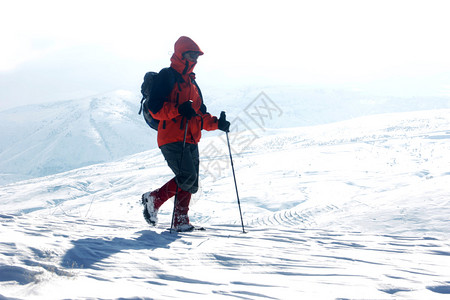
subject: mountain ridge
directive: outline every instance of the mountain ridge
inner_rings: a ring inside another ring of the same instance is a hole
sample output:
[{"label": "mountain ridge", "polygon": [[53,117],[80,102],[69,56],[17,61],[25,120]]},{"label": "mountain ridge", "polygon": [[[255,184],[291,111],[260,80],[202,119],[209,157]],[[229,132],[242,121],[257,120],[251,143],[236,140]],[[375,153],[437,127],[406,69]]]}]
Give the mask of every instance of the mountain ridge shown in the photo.
[{"label": "mountain ridge", "polygon": [[[129,91],[119,90],[112,92],[79,99],[18,107],[0,112],[0,185],[22,180],[54,174],[93,164],[113,161],[128,155],[156,148],[156,132],[149,129],[142,117],[138,115],[140,95]],[[224,110],[232,124],[233,130],[244,131],[253,131],[258,129],[293,128],[301,126],[311,126],[337,122],[367,115],[431,109],[450,108],[450,97],[416,98],[403,99],[372,97],[354,91],[311,89],[298,86],[213,87],[206,86],[203,90],[205,101],[210,113],[217,116]],[[208,136],[220,134],[215,132],[204,134]]]},{"label": "mountain ridge", "polygon": [[8,183],[7,175],[28,178],[45,176],[93,164],[111,161],[127,155],[144,151],[156,147],[155,133],[149,129],[141,117],[137,113],[139,106],[139,102],[132,93],[124,91],[118,91],[101,96],[34,106],[28,106],[12,109],[2,113],[0,127],[4,136],[0,145],[0,169],[3,174],[3,181]]}]

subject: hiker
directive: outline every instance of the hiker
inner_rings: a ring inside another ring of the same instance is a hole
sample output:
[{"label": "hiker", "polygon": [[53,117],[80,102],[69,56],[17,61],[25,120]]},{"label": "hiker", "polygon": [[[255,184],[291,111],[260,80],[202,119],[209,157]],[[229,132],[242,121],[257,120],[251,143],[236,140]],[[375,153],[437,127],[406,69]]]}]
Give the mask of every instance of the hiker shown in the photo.
[{"label": "hiker", "polygon": [[[188,213],[191,195],[198,191],[199,183],[199,157],[198,144],[200,140],[202,129],[210,131],[219,129],[228,132],[231,124],[222,116],[218,118],[209,114],[204,104],[200,90],[195,82],[195,75],[193,71],[199,56],[204,54],[193,40],[183,35],[175,42],[170,68],[163,69],[157,76],[150,94],[150,101],[157,99],[163,101],[154,101],[158,103],[162,103],[162,107],[150,108],[149,112],[154,119],[159,120],[157,139],[158,145],[168,165],[176,176],[158,189],[142,194],[142,201],[144,208],[144,217],[149,224],[155,226],[157,222],[157,213],[162,204],[172,197],[176,195],[176,204],[174,208],[173,223],[173,228],[178,231],[190,231],[195,228],[189,221]],[[175,83],[172,87],[170,82],[171,71],[175,76]]]}]

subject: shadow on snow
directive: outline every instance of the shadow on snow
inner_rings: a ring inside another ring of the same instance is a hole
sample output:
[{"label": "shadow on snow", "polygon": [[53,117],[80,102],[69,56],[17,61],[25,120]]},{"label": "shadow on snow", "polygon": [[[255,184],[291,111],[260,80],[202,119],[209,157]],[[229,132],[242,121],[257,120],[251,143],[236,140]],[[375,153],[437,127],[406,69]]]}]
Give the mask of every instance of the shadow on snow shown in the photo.
[{"label": "shadow on snow", "polygon": [[169,248],[170,243],[176,240],[179,236],[166,231],[159,233],[149,230],[137,232],[141,234],[138,238],[129,239],[121,238],[106,239],[104,238],[88,238],[72,241],[73,247],[67,251],[62,259],[61,264],[63,267],[76,268],[84,268],[101,269],[93,265],[111,256],[124,250],[154,250],[158,248]]}]

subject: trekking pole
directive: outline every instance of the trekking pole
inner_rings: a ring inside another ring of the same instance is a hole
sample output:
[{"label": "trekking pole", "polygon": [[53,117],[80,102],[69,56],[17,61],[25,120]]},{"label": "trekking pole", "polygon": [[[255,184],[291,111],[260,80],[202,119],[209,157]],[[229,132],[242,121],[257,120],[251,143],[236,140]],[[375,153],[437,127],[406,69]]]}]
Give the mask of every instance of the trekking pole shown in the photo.
[{"label": "trekking pole", "polygon": [[[228,146],[230,159],[232,170],[235,186],[236,193],[240,216],[242,228],[242,232],[245,233],[243,218],[242,213],[238,191],[237,183],[235,173],[234,167],[231,150],[229,138],[228,133],[228,131],[226,131],[227,142]],[[221,117],[223,116],[225,119],[225,113],[223,110],[221,113]]]},{"label": "trekking pole", "polygon": [[[182,150],[179,166],[179,170],[178,173],[180,173],[181,172],[182,164],[185,148],[187,134],[188,128],[188,119],[186,119],[185,125],[185,129],[183,141]],[[175,213],[178,197],[178,192],[179,188],[177,180],[176,182],[176,190],[174,200],[174,206],[172,216],[171,226],[170,229],[170,233],[172,233],[173,225],[174,223]]]}]

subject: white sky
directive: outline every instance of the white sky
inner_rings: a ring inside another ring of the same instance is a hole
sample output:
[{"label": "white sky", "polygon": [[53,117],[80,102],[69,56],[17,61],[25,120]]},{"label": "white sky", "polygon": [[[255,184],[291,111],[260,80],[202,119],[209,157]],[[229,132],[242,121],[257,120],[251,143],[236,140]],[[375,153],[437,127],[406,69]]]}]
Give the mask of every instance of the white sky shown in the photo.
[{"label": "white sky", "polygon": [[285,82],[307,86],[357,89],[381,94],[406,96],[419,95],[450,95],[450,16],[450,1],[417,1],[363,1],[316,0],[302,1],[151,1],[147,0],[101,1],[0,0],[0,110],[23,104],[70,99],[120,89],[139,90],[143,74],[150,70],[158,70],[168,65],[174,42],[183,34],[194,39],[206,54],[200,58],[196,71],[199,82],[212,86],[224,86],[235,84],[250,85]]}]

